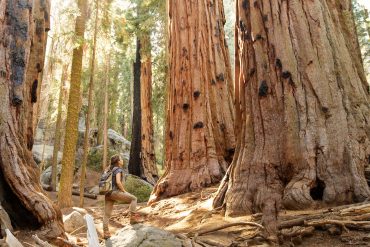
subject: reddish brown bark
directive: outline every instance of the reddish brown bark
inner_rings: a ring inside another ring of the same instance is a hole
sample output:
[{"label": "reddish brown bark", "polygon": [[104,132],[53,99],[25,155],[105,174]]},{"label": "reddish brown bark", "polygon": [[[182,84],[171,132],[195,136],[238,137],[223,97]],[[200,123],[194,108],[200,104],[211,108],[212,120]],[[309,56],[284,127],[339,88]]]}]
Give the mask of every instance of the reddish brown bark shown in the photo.
[{"label": "reddish brown bark", "polygon": [[364,170],[370,150],[369,133],[369,95],[362,80],[363,69],[358,64],[358,56],[350,44],[354,38],[351,33],[345,31],[342,8],[337,5],[338,1],[248,1],[237,0],[236,75],[236,117],[240,133],[234,160],[220,187],[214,202],[215,207],[226,206],[226,215],[242,215],[262,210],[264,214],[263,221],[269,232],[273,234],[277,231],[277,213],[281,205],[289,209],[300,209],[310,207],[315,203],[340,204],[365,200],[370,194],[364,175]]},{"label": "reddish brown bark", "polygon": [[228,50],[225,45],[223,25],[225,21],[223,13],[223,5],[221,0],[211,1],[169,1],[170,28],[169,32],[170,38],[170,75],[167,120],[165,173],[155,188],[150,201],[191,191],[197,190],[219,181],[222,177],[228,165],[227,161],[232,157],[235,145],[233,123],[232,86]]},{"label": "reddish brown bark", "polygon": [[141,176],[147,181],[154,185],[158,179],[158,173],[156,165],[154,145],[153,117],[152,108],[152,65],[151,52],[150,35],[145,33],[141,39],[142,50],[141,63],[141,73],[140,77],[141,89],[141,94],[140,98],[141,102],[141,146],[141,160],[142,172]]},{"label": "reddish brown bark", "polygon": [[[4,41],[0,43],[0,99],[1,103],[0,118],[0,150],[1,154],[0,161],[0,198],[2,205],[8,212],[14,225],[21,227],[32,228],[45,227],[43,233],[46,238],[51,239],[64,235],[63,225],[60,211],[44,194],[39,181],[39,173],[31,152],[33,141],[33,130],[32,126],[33,120],[32,104],[35,100],[32,93],[33,79],[37,79],[40,71],[43,66],[43,53],[45,45],[45,30],[44,25],[38,26],[37,21],[44,22],[49,16],[49,12],[42,8],[42,3],[48,3],[48,1],[0,1],[0,40]],[[33,20],[37,24],[34,26]]]}]

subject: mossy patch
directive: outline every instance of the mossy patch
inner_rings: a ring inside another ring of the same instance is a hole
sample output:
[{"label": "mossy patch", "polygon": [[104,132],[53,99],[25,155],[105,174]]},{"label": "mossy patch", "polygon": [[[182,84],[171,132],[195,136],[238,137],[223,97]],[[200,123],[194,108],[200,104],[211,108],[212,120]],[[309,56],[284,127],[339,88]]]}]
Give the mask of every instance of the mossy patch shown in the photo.
[{"label": "mossy patch", "polygon": [[126,175],[125,179],[125,183],[124,186],[127,191],[132,194],[136,196],[138,200],[138,202],[147,202],[154,187],[147,182],[133,175]]}]

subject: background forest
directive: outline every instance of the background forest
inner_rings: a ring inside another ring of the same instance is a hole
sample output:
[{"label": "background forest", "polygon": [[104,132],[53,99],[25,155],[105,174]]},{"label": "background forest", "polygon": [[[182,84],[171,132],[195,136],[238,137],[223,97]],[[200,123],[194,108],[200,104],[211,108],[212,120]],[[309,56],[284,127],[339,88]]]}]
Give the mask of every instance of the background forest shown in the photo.
[{"label": "background forest", "polygon": [[[109,76],[108,93],[109,104],[108,127],[124,136],[127,140],[131,141],[132,135],[133,99],[133,64],[135,60],[136,46],[136,36],[145,30],[150,33],[152,64],[152,104],[156,163],[161,169],[164,153],[164,143],[165,113],[167,66],[167,50],[166,46],[167,30],[166,8],[165,1],[157,0],[128,1],[122,0],[111,0],[108,6],[102,6],[98,13],[98,18],[101,25],[98,30],[96,52],[94,103],[93,112],[91,122],[93,128],[99,128],[100,144],[102,140],[104,105],[104,91],[105,81]],[[62,105],[62,130],[65,125],[68,86],[73,47],[80,42],[74,38],[74,21],[79,12],[75,1],[70,0],[52,1],[51,14],[52,29],[49,33],[44,78],[42,93],[42,106],[39,137],[35,139],[42,142],[43,131],[46,135],[45,142],[52,145],[55,134],[55,126],[57,119],[60,85],[62,80],[64,94]],[[91,61],[96,3],[89,4],[87,25],[85,35],[84,57],[82,81],[83,89],[81,97],[82,106],[79,125],[80,129],[85,128],[85,115],[87,111],[88,99],[88,84],[91,72]],[[370,21],[368,15],[367,2],[354,0],[354,10],[359,38],[366,72],[369,80],[370,70]],[[230,53],[231,66],[234,66],[234,46],[235,0],[224,0],[226,18],[225,33]],[[146,14],[138,17],[137,10],[139,4]],[[109,59],[110,67],[107,72],[107,59]],[[103,0],[103,5],[108,4]]]},{"label": "background forest", "polygon": [[[294,243],[293,239],[311,234],[322,226],[332,235],[347,233],[348,229],[367,232],[370,228],[369,206],[370,186],[368,99],[370,75],[370,2],[366,0],[309,2],[274,2],[239,0],[192,1],[178,0],[58,0],[48,1],[38,0],[28,1],[30,6],[8,0],[0,2],[0,39],[0,50],[5,62],[0,69],[2,101],[0,148],[0,201],[16,229],[26,226],[34,230],[46,225],[50,232],[40,234],[54,240],[58,237],[80,242],[77,236],[85,225],[68,229],[67,216],[76,205],[95,217],[95,225],[102,223],[102,198],[97,183],[103,170],[107,170],[112,155],[120,154],[124,162],[125,190],[135,195],[149,224],[170,231],[187,232],[186,236],[176,235],[177,240],[195,242],[199,236],[236,226],[241,228],[227,233],[222,241],[229,241],[227,234],[239,233],[232,241],[248,244],[248,240],[260,237],[271,244]],[[128,219],[119,204],[120,213],[111,217],[116,233]],[[209,237],[200,246],[220,246]],[[325,209],[329,206],[338,206],[366,201],[359,205]],[[247,217],[239,222],[228,221],[229,217]],[[309,216],[298,210],[313,210]],[[213,228],[221,222],[226,223],[222,228]],[[256,230],[242,229],[247,225]]]}]

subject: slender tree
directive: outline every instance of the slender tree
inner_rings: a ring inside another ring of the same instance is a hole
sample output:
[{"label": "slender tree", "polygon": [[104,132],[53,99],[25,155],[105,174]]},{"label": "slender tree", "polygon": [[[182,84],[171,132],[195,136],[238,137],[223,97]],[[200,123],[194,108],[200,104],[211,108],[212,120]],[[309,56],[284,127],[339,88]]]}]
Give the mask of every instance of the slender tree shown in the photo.
[{"label": "slender tree", "polygon": [[214,202],[215,208],[224,205],[228,216],[242,215],[259,211],[263,212],[262,221],[273,238],[277,230],[277,213],[282,204],[286,209],[303,209],[311,206],[315,203],[340,204],[369,199],[370,192],[364,176],[364,167],[368,161],[369,147],[369,124],[370,119],[368,86],[364,77],[364,73],[354,39],[350,1],[245,1],[237,0],[236,75],[236,121],[239,134],[237,149],[234,160],[220,187]]},{"label": "slender tree", "polygon": [[[60,210],[44,194],[39,181],[39,171],[32,157],[31,151],[33,142],[33,128],[32,124],[33,116],[32,104],[37,102],[32,96],[33,80],[25,79],[31,77],[36,78],[36,73],[32,76],[27,74],[35,69],[30,66],[43,67],[43,58],[32,60],[37,63],[30,63],[32,54],[36,54],[32,49],[44,47],[45,37],[47,29],[40,29],[36,21],[48,22],[49,14],[48,8],[44,8],[40,11],[42,4],[49,4],[49,1],[11,1],[0,1],[0,40],[5,41],[0,43],[0,99],[1,103],[0,120],[0,199],[2,207],[6,210],[9,215],[13,225],[19,228],[35,229],[40,227],[44,227],[40,234],[51,240],[59,237],[65,237]],[[39,50],[42,54],[44,54],[44,50]]]},{"label": "slender tree", "polygon": [[58,168],[57,170],[58,160],[58,154],[60,149],[62,130],[62,112],[63,102],[64,88],[65,82],[67,78],[67,72],[69,65],[67,64],[63,64],[62,67],[62,72],[59,91],[58,105],[57,112],[57,118],[55,126],[54,143],[53,151],[52,166],[52,174],[51,187],[53,191],[56,191],[57,178],[57,174]]},{"label": "slender tree", "polygon": [[66,129],[62,162],[62,167],[60,183],[60,188],[58,194],[58,203],[61,208],[73,206],[72,197],[72,190],[73,174],[75,161],[76,147],[78,135],[78,123],[80,99],[81,76],[83,52],[82,44],[84,40],[85,25],[87,1],[85,0],[78,0],[78,6],[80,13],[76,20],[75,30],[75,34],[80,44],[73,50],[73,54],[71,72],[71,83],[68,106],[67,112]]},{"label": "slender tree", "polygon": [[108,165],[108,119],[109,111],[108,107],[109,101],[108,90],[110,79],[110,54],[107,54],[106,59],[105,83],[104,92],[104,115],[103,124],[104,128],[103,133],[103,160],[102,167],[104,171]]},{"label": "slender tree", "polygon": [[170,69],[169,92],[168,96],[165,173],[156,186],[151,198],[151,202],[162,198],[200,189],[213,183],[220,181],[228,166],[227,161],[231,160],[235,147],[233,107],[232,100],[232,82],[228,50],[225,44],[223,25],[225,21],[223,11],[223,5],[221,0],[210,2],[205,0],[201,1],[183,0],[185,1],[169,1]]},{"label": "slender tree", "polygon": [[86,168],[88,157],[90,147],[89,146],[90,128],[91,116],[93,112],[93,98],[94,84],[95,62],[96,52],[97,40],[99,9],[99,0],[95,1],[95,5],[96,3],[95,10],[95,14],[94,31],[93,38],[92,51],[90,65],[90,79],[88,93],[88,107],[86,115],[85,127],[84,144],[83,148],[84,152],[83,157],[81,168],[80,185],[80,207],[83,207],[84,203],[84,192],[86,172]]}]

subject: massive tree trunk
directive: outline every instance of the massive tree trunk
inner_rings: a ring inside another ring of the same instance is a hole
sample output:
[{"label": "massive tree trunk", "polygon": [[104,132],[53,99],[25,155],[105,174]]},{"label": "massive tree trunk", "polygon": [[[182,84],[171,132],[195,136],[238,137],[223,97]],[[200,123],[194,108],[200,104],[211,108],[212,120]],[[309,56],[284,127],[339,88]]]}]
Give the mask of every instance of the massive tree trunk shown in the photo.
[{"label": "massive tree trunk", "polygon": [[226,205],[226,215],[242,215],[262,210],[264,214],[263,222],[271,234],[277,231],[276,217],[281,204],[288,209],[301,209],[313,206],[315,202],[329,204],[343,204],[367,199],[370,194],[364,175],[364,169],[370,153],[369,128],[370,117],[368,88],[363,79],[363,69],[358,63],[358,54],[349,43],[355,38],[346,29],[349,22],[345,20],[343,10],[344,1],[327,0],[323,1],[248,1],[237,0],[236,73],[236,120],[239,133],[237,150],[232,164],[220,187],[214,202],[215,207]]},{"label": "massive tree trunk", "polygon": [[81,167],[80,182],[80,207],[83,208],[84,204],[84,191],[85,183],[86,169],[90,147],[90,127],[91,117],[93,113],[93,95],[94,87],[95,65],[96,50],[97,42],[97,37],[99,17],[99,1],[96,1],[95,12],[95,16],[94,31],[93,38],[92,51],[90,65],[90,80],[88,90],[88,107],[86,115],[85,126],[84,144],[83,149],[83,158]]},{"label": "massive tree trunk", "polygon": [[130,157],[128,167],[129,173],[138,176],[142,175],[141,162],[141,103],[140,99],[141,91],[140,79],[141,71],[141,44],[139,38],[137,38],[136,46],[136,60],[134,63],[134,72],[133,95],[133,99],[132,134],[132,138],[130,152]]},{"label": "massive tree trunk", "polygon": [[3,207],[9,214],[14,226],[21,228],[33,229],[45,226],[43,234],[50,239],[54,239],[59,236],[64,236],[63,224],[60,211],[44,194],[39,181],[39,173],[31,152],[33,141],[33,135],[32,122],[33,118],[32,105],[37,100],[34,94],[34,80],[38,79],[40,71],[43,66],[43,59],[46,30],[38,21],[46,23],[49,17],[48,7],[43,8],[42,2],[48,6],[48,1],[0,1],[0,50],[0,98],[1,102],[0,115],[0,200]]},{"label": "massive tree trunk", "polygon": [[139,175],[153,185],[157,182],[158,178],[158,171],[156,165],[154,145],[153,117],[152,110],[152,66],[151,53],[150,34],[146,33],[142,35],[141,41],[142,47],[141,54],[142,52],[141,61],[141,73],[140,77],[141,87],[141,94],[140,98],[141,102],[141,147],[141,166],[142,174]]},{"label": "massive tree trunk", "polygon": [[[63,151],[62,168],[60,182],[60,188],[58,194],[58,203],[62,208],[66,207],[70,207],[73,205],[72,198],[72,188],[73,176],[75,161],[76,148],[78,136],[78,124],[80,105],[80,98],[81,76],[83,53],[83,49],[82,44],[73,50],[72,66],[71,71],[71,82],[67,114],[65,138]],[[78,0],[78,7],[80,11],[80,15],[77,17],[75,27],[75,34],[78,39],[83,42],[84,38],[85,25],[87,1],[85,0]]]},{"label": "massive tree trunk", "polygon": [[167,120],[166,149],[166,170],[164,175],[156,186],[151,198],[152,201],[190,191],[194,191],[219,181],[227,168],[233,154],[235,145],[233,108],[232,99],[232,83],[228,50],[226,45],[223,27],[225,20],[222,1],[218,0],[210,2],[205,0],[199,1],[183,0],[185,1],[169,1],[170,29],[170,73]]}]

